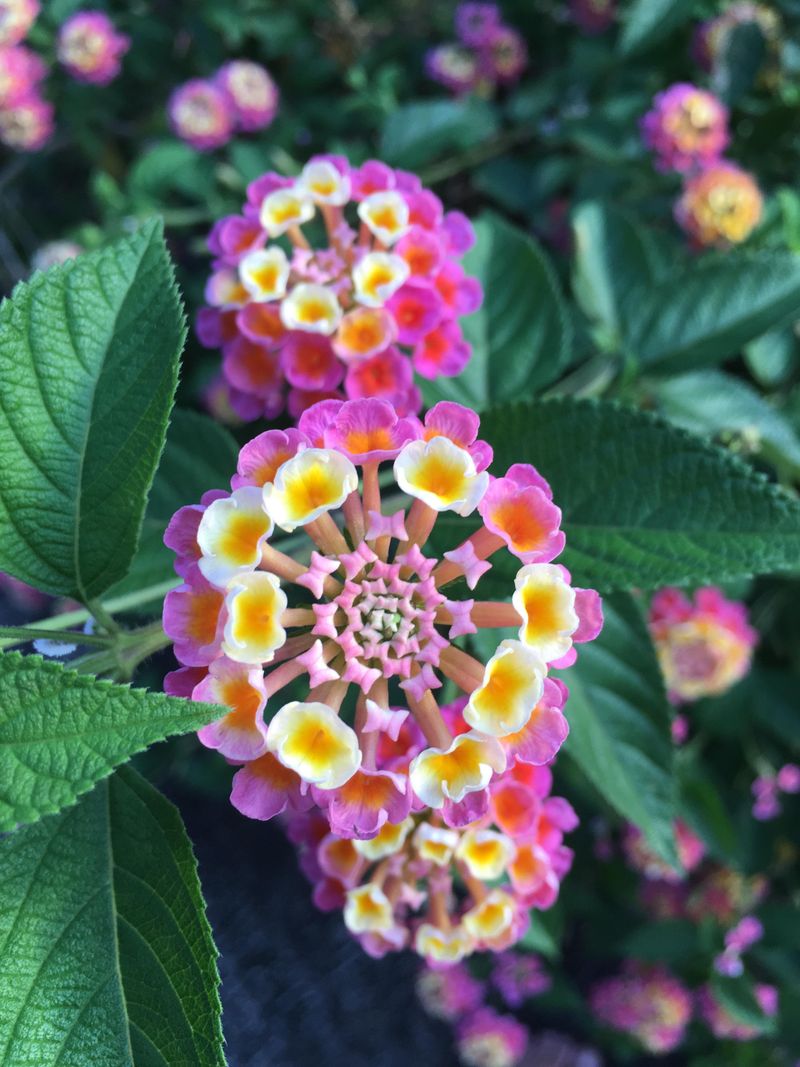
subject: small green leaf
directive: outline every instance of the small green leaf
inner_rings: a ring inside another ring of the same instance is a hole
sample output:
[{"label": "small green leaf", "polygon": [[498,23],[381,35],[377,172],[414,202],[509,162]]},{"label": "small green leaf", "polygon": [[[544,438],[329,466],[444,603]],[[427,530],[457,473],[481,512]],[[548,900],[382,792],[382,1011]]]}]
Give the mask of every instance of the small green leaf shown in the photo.
[{"label": "small green leaf", "polygon": [[572,216],[575,242],[575,261],[573,287],[577,300],[585,314],[598,328],[598,339],[604,348],[616,349],[621,339],[621,321],[620,310],[625,294],[637,286],[655,281],[658,273],[656,257],[648,235],[617,208],[596,201],[582,203]]},{"label": "small green leaf", "polygon": [[396,109],[389,115],[382,132],[380,156],[388,162],[406,168],[416,169],[449,151],[467,149],[492,136],[497,130],[497,117],[490,103],[473,97],[465,97],[458,100],[428,100],[410,103]]},{"label": "small green leaf", "polygon": [[800,472],[800,439],[778,410],[742,380],[716,370],[706,370],[675,377],[653,385],[653,390],[663,410],[674,422],[692,431],[712,435],[728,433],[744,435],[746,447],[762,454],[778,466],[788,467],[793,474]]},{"label": "small green leaf", "polygon": [[29,823],[66,807],[137,752],[170,735],[190,732],[218,717],[222,709],[156,694],[83,675],[40,657],[9,653],[0,655],[0,831],[8,830],[20,823]]},{"label": "small green leaf", "polygon": [[207,416],[191,411],[176,408],[172,413],[165,449],[154,480],[142,528],[140,543],[129,573],[110,591],[109,596],[118,596],[175,578],[174,555],[162,542],[167,523],[181,506],[198,503],[205,492],[214,489],[229,490],[231,478],[236,469],[238,446],[228,430]]},{"label": "small green leaf", "polygon": [[[701,584],[796,568],[800,553],[800,503],[737,458],[651,414],[609,403],[571,397],[494,408],[482,419],[481,434],[495,448],[494,472],[501,473],[515,462],[531,462],[552,484],[555,501],[562,510],[567,542],[563,560],[578,585],[591,585],[605,592],[617,589],[654,588],[669,584]],[[443,548],[454,547],[455,524],[443,516],[436,525],[449,541]],[[500,557],[491,575],[513,574],[513,563],[506,567]]]},{"label": "small green leaf", "polygon": [[428,406],[442,399],[454,400],[479,411],[499,402],[532,394],[555,379],[568,363],[571,352],[571,327],[555,273],[546,255],[533,240],[496,216],[486,215],[476,225],[477,243],[464,259],[465,271],[481,280],[485,300],[478,311],[464,320],[464,335],[473,347],[472,358],[461,376],[421,383]]},{"label": "small green leaf", "polygon": [[609,804],[625,818],[639,827],[657,853],[674,867],[680,869],[674,838],[675,794],[673,771],[673,747],[670,735],[671,716],[655,654],[639,609],[628,597],[604,600],[604,627],[598,639],[580,647],[576,665],[563,673],[570,692],[567,713],[571,734],[562,752],[575,762]]},{"label": "small green leaf", "polygon": [[692,266],[687,266],[656,284],[631,289],[623,307],[626,349],[649,373],[670,374],[715,364],[737,354],[746,343],[800,315],[800,255],[778,251],[731,253],[724,257],[713,257]]},{"label": "small green leaf", "polygon": [[183,315],[159,221],[151,221],[133,234],[98,252],[85,255],[17,287],[11,299],[0,306],[0,376],[3,386],[0,414],[0,568],[49,593],[88,600],[98,596],[126,573],[137,546],[148,491],[160,456],[177,379],[178,360],[185,334]]},{"label": "small green leaf", "polygon": [[3,995],[0,999],[0,1066],[13,1067],[224,1067],[216,952],[206,916],[192,848],[177,810],[130,768],[123,768],[71,809],[0,840],[0,970],[3,975]]},{"label": "small green leaf", "polygon": [[627,56],[653,45],[666,36],[688,19],[694,7],[694,0],[633,0],[628,9],[624,22],[620,43],[620,51]]},{"label": "small green leaf", "polygon": [[750,373],[763,388],[772,388],[787,382],[798,366],[797,340],[792,327],[782,329],[772,330],[746,345],[744,351],[744,358]]}]

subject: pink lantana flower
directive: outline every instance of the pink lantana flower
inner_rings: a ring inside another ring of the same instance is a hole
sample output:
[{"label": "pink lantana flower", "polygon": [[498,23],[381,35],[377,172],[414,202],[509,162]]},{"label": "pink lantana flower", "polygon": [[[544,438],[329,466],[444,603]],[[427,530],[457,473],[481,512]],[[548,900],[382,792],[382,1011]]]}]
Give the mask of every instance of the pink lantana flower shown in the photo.
[{"label": "pink lantana flower", "polygon": [[746,606],[739,602],[728,600],[718,588],[709,587],[698,590],[692,602],[678,589],[670,588],[662,590],[653,597],[650,609],[649,625],[661,668],[671,698],[675,704],[723,693],[744,676],[750,667],[758,633],[749,625]]},{"label": "pink lantana flower", "polygon": [[599,1020],[614,1028],[628,1033],[637,1038],[647,1051],[656,1054],[669,1052],[681,1045],[692,1013],[692,1000],[690,992],[663,966],[650,966],[630,960],[625,963],[620,974],[598,983],[591,992],[590,1002],[593,1012]]},{"label": "pink lantana flower", "polygon": [[[499,951],[520,938],[529,906],[550,907],[573,856],[562,840],[578,821],[568,801],[550,796],[552,761],[568,734],[565,684],[548,676],[549,666],[574,660],[574,644],[595,637],[603,621],[597,593],[573,588],[566,570],[549,562],[564,548],[548,485],[532,467],[515,467],[496,483],[508,483],[509,500],[494,493],[490,524],[454,538],[440,558],[430,539],[440,513],[457,520],[480,516],[490,485],[491,448],[480,439],[477,415],[453,402],[436,405],[424,418],[400,416],[386,400],[323,400],[304,412],[296,430],[268,430],[243,447],[229,493],[216,491],[176,512],[164,536],[184,583],[166,598],[163,623],[179,661],[191,672],[170,676],[169,688],[227,706],[230,712],[200,732],[200,741],[239,764],[231,799],[244,813],[260,819],[311,805],[335,838],[357,842],[338,891],[330,853],[314,896],[328,907],[341,898],[346,922],[368,951],[378,954],[411,942],[420,955],[443,964],[481,947]],[[509,551],[522,561],[511,602],[480,600],[480,581],[496,553]],[[485,664],[463,649],[459,637],[500,627],[515,627],[518,635],[501,641]],[[287,556],[273,542],[276,529],[305,535],[306,546]],[[460,700],[441,706],[437,696],[446,679],[463,692]],[[472,888],[458,903],[451,891],[456,874]],[[537,518],[534,531],[519,532],[528,510]],[[424,876],[430,883],[423,900],[415,883]],[[449,587],[462,579],[466,596]],[[283,692],[293,682],[293,700]]]},{"label": "pink lantana flower", "polygon": [[[439,199],[411,176],[373,160],[356,169],[340,156],[314,156],[295,181],[269,172],[250,184],[242,216],[229,216],[214,226],[208,244],[215,258],[197,328],[201,344],[223,350],[223,371],[237,390],[260,397],[261,365],[271,377],[277,360],[279,404],[299,413],[309,395],[325,391],[351,398],[376,396],[389,400],[402,415],[418,411],[422,400],[411,370],[429,378],[460,373],[472,353],[460,330],[459,320],[477,309],[483,296],[478,280],[466,276],[458,260],[475,240],[469,222],[459,213],[446,214]],[[248,341],[250,386],[240,371],[233,381],[227,353],[242,337]],[[325,244],[313,246],[304,227],[319,217],[324,226]]]},{"label": "pink lantana flower", "polygon": [[122,58],[130,47],[130,37],[117,32],[111,20],[105,13],[96,11],[78,11],[60,27],[57,44],[57,55],[60,62],[75,80],[101,86],[107,85],[117,77],[120,71]]},{"label": "pink lantana flower", "polygon": [[641,121],[642,135],[646,145],[653,151],[657,168],[664,171],[684,172],[716,162],[721,156],[729,142],[727,108],[711,93],[688,83],[679,83],[656,95],[652,108]]}]

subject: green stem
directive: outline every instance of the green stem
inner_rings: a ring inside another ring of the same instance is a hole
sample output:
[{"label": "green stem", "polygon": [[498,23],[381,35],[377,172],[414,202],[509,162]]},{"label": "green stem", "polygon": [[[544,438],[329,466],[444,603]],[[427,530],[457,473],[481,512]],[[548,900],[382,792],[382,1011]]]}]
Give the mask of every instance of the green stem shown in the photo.
[{"label": "green stem", "polygon": [[[109,613],[121,612],[139,607],[157,600],[162,600],[167,593],[181,584],[181,580],[177,578],[146,587],[142,589],[107,600],[102,607]],[[83,623],[94,614],[87,609],[79,609],[56,615],[31,623],[31,627],[42,630],[58,630]]]},{"label": "green stem", "polygon": [[120,634],[120,628],[112,616],[98,600],[91,600],[87,602],[87,607],[94,619],[107,634],[114,636]]},{"label": "green stem", "polygon": [[0,627],[0,650],[40,639],[55,640],[80,645],[96,645],[104,647],[109,645],[111,638],[104,634],[86,634],[63,629],[48,629],[33,627],[22,626],[18,627]]}]

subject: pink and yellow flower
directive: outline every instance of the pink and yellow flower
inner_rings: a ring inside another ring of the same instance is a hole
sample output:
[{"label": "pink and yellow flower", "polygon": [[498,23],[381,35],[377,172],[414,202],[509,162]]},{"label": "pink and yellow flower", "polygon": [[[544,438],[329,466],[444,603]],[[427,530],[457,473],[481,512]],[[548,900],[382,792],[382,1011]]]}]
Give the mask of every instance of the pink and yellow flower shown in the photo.
[{"label": "pink and yellow flower", "polygon": [[642,119],[641,128],[645,144],[654,152],[656,165],[659,170],[684,172],[719,161],[729,141],[727,108],[711,93],[688,83],[679,83],[656,95],[652,108]]},{"label": "pink and yellow flower", "polygon": [[[208,244],[216,260],[197,325],[201,344],[227,351],[237,339],[282,357],[284,348],[313,333],[330,339],[325,375],[306,382],[293,357],[279,360],[278,411],[285,404],[299,415],[315,391],[351,398],[377,396],[390,400],[403,414],[418,410],[422,397],[413,382],[413,369],[428,378],[461,373],[472,354],[457,321],[477,309],[483,296],[478,281],[465,275],[458,261],[475,240],[470,224],[460,213],[445,214],[440,200],[413,177],[372,160],[355,170],[340,156],[313,157],[294,181],[269,172],[250,184],[242,215],[225,217],[212,228]],[[201,149],[227,141],[232,128],[231,105],[218,83],[200,83],[185,85],[171,106],[175,131]],[[326,243],[313,246],[304,227],[321,221]],[[223,371],[236,391],[250,392],[245,376],[231,377],[228,359],[223,361]],[[181,132],[176,116],[180,104],[189,118]]]},{"label": "pink and yellow flower", "polygon": [[[462,577],[472,593],[497,552],[531,552],[493,511],[496,534],[482,526],[438,559],[430,547],[431,533],[442,512],[456,519],[476,515],[489,489],[491,448],[479,439],[478,416],[452,403],[436,405],[422,422],[414,416],[401,418],[386,400],[328,400],[307,409],[295,430],[265,432],[243,447],[230,493],[214,492],[176,514],[164,535],[184,584],[166,597],[163,622],[185,671],[170,679],[172,689],[231,709],[200,733],[204,744],[245,765],[235,775],[232,802],[260,820],[288,809],[324,823],[334,839],[356,841],[345,880],[333,871],[331,854],[313,867],[324,875],[314,894],[327,907],[348,907],[348,923],[374,955],[410,944],[435,961],[451,962],[481,946],[497,951],[522,936],[527,906],[550,907],[572,859],[562,837],[577,821],[568,803],[549,796],[551,777],[547,767],[567,735],[564,684],[547,677],[549,659],[568,660],[574,640],[588,640],[600,627],[599,599],[592,591],[575,592],[564,569],[542,562],[521,567],[514,596],[522,608],[522,640],[503,640],[485,665],[462,647],[464,635],[521,623],[516,603],[455,598],[449,584]],[[549,511],[535,553],[549,561],[562,545],[555,511]],[[288,556],[275,543],[275,529],[306,537],[307,547]],[[522,493],[533,489],[549,507],[550,489],[533,468],[525,468]],[[464,692],[458,702],[440,706],[436,694],[446,679]],[[381,463],[395,483],[390,505],[383,497]],[[467,884],[467,896],[455,898],[455,876]],[[291,682],[294,699],[280,698]]]},{"label": "pink and yellow flower", "polygon": [[675,207],[675,218],[696,246],[725,248],[743,242],[760,222],[763,208],[762,194],[753,176],[732,163],[723,160],[710,164],[686,181],[682,194]]},{"label": "pink and yellow flower", "polygon": [[663,675],[672,700],[680,703],[723,693],[743,677],[749,670],[758,634],[749,625],[745,604],[726,599],[719,589],[710,587],[697,590],[693,603],[679,589],[667,588],[656,594],[651,603],[649,625]]},{"label": "pink and yellow flower", "polygon": [[227,95],[233,103],[234,121],[238,129],[247,132],[262,130],[270,126],[274,119],[279,105],[279,94],[277,86],[266,69],[253,61],[240,59],[226,63],[216,74],[214,81]]},{"label": "pink and yellow flower", "polygon": [[235,119],[234,106],[228,94],[214,82],[201,79],[191,79],[179,87],[172,93],[167,106],[169,122],[175,135],[200,151],[212,150],[228,142],[233,132]]},{"label": "pink and yellow flower", "polygon": [[24,40],[40,12],[40,3],[36,0],[0,0],[0,47],[13,46]]},{"label": "pink and yellow flower", "polygon": [[130,47],[130,37],[117,32],[111,20],[105,13],[96,11],[78,11],[63,23],[59,31],[57,45],[57,55],[60,62],[75,80],[91,84],[104,86],[114,80],[120,72],[122,58]]},{"label": "pink and yellow flower", "polygon": [[647,1051],[655,1054],[666,1053],[680,1046],[692,1013],[691,993],[663,966],[649,966],[628,960],[619,975],[603,980],[593,988],[590,999],[592,1010],[599,1020],[614,1028],[634,1035]]},{"label": "pink and yellow flower", "polygon": [[522,1061],[529,1041],[529,1033],[526,1027],[513,1016],[500,1014],[485,1005],[462,1020],[457,1029],[457,1044],[459,1059],[467,1067],[485,1067],[488,1063],[494,1067],[514,1067]]},{"label": "pink and yellow flower", "polygon": [[0,107],[0,142],[13,150],[32,152],[37,151],[52,137],[54,130],[54,110],[52,105],[33,91],[16,101],[14,105],[9,107]]}]

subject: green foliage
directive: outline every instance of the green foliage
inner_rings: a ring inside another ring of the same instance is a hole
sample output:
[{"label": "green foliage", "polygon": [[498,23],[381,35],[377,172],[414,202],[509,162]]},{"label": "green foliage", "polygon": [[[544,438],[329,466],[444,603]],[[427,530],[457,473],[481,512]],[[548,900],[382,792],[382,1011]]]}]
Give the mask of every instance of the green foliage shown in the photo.
[{"label": "green foliage", "polygon": [[465,371],[456,378],[423,382],[423,391],[428,405],[446,397],[481,411],[492,405],[524,395],[531,395],[555,379],[568,363],[571,352],[571,329],[558,283],[548,258],[534,241],[496,216],[487,215],[476,226],[477,243],[464,259],[465,271],[481,280],[484,292],[484,302],[479,310],[464,321],[465,338],[473,345],[473,355]]},{"label": "green foliage", "polygon": [[563,674],[571,692],[566,710],[571,732],[562,752],[573,760],[609,804],[625,818],[639,826],[656,852],[673,866],[679,867],[673,833],[675,806],[673,771],[673,748],[670,737],[670,713],[655,654],[638,607],[627,597],[604,600],[604,626],[598,640],[579,647],[577,664]]},{"label": "green foliage", "polygon": [[612,404],[586,400],[556,399],[493,409],[483,420],[481,434],[495,447],[495,471],[500,473],[513,462],[532,462],[551,483],[556,501],[562,509],[567,546],[563,559],[577,583],[608,591],[674,584],[718,582],[737,577],[793,568],[800,557],[800,504],[737,458],[647,413]]},{"label": "green foliage", "polygon": [[113,595],[119,595],[176,578],[173,566],[174,554],[163,545],[163,537],[167,524],[177,510],[184,505],[198,503],[205,492],[215,489],[229,490],[231,476],[235,473],[238,451],[236,443],[227,430],[207,416],[193,411],[176,408],[172,413],[163,456],[158,468],[148,502],[139,545],[128,575],[113,588]]},{"label": "green foliage", "polygon": [[146,692],[83,675],[37,656],[8,653],[0,655],[0,831],[8,830],[20,823],[28,823],[67,807],[118,766],[149,745],[177,733],[185,733],[199,728],[221,714],[220,708]]},{"label": "green foliage", "polygon": [[694,6],[693,0],[633,0],[627,10],[620,42],[620,50],[624,56],[629,56],[654,44],[688,19]]},{"label": "green foliage", "polygon": [[0,568],[45,591],[87,600],[98,596],[126,573],[135,551],[148,491],[160,456],[177,378],[178,360],[185,333],[182,310],[159,224],[154,221],[100,252],[87,255],[22,284],[0,310],[0,376],[4,382],[0,424]]},{"label": "green foliage", "polygon": [[467,149],[491,136],[497,130],[497,120],[493,109],[487,102],[474,98],[467,97],[457,100],[429,100],[409,103],[392,111],[385,124],[381,138],[380,157],[390,164],[409,169],[419,168],[447,151]]},{"label": "green foliage", "polygon": [[72,808],[0,841],[0,965],[3,975],[3,995],[0,999],[0,1063],[5,1067],[190,1067],[224,1067],[215,947],[206,917],[191,846],[177,810],[130,768],[123,768]]},{"label": "green foliage", "polygon": [[631,290],[624,306],[626,351],[649,373],[672,374],[718,363],[736,354],[742,346],[800,314],[800,256],[786,251],[737,253],[731,257],[713,257],[682,268],[660,281]]},{"label": "green foliage", "polygon": [[795,475],[800,474],[800,440],[791,425],[776,408],[744,381],[719,371],[709,370],[693,372],[655,383],[653,389],[663,411],[677,424],[700,434],[739,434],[743,436],[743,448],[762,454],[777,466]]}]

